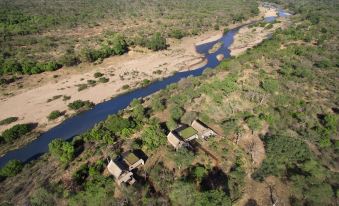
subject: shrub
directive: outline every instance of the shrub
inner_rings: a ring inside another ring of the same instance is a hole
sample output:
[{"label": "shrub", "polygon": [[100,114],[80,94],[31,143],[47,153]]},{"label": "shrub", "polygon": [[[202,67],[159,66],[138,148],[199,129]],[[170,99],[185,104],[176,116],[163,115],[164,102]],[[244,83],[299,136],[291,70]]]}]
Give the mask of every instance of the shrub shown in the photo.
[{"label": "shrub", "polygon": [[154,96],[152,99],[151,106],[153,110],[154,111],[158,112],[159,111],[163,111],[165,109],[165,105],[162,99],[161,100],[158,96]]},{"label": "shrub", "polygon": [[77,100],[73,102],[68,104],[68,108],[72,110],[87,109],[94,107],[94,103],[93,103],[89,101],[87,101]]},{"label": "shrub", "polygon": [[166,121],[166,127],[167,125],[168,130],[171,130],[169,131],[173,130],[177,128],[177,125],[176,121],[171,118],[170,118]]},{"label": "shrub", "polygon": [[50,143],[48,144],[49,150],[49,151],[52,155],[53,156],[57,158],[61,163],[66,164],[68,163],[74,158],[75,152],[74,146],[70,143],[64,140],[60,139],[55,139]]},{"label": "shrub", "polygon": [[151,83],[151,81],[147,79],[144,79],[141,84],[142,87],[145,87]]},{"label": "shrub", "polygon": [[11,128],[4,131],[1,136],[2,136],[2,139],[7,143],[19,138],[31,131],[30,125],[28,124],[20,124],[16,125]]},{"label": "shrub", "polygon": [[166,137],[158,124],[153,124],[146,128],[142,134],[142,137],[143,145],[145,145],[148,149],[153,150],[166,143]]},{"label": "shrub", "polygon": [[175,120],[180,120],[180,119],[184,113],[184,110],[180,107],[176,105],[174,106],[170,109],[170,111],[171,117]]},{"label": "shrub", "polygon": [[129,120],[124,118],[117,115],[110,115],[105,122],[105,127],[114,133],[120,134],[124,128],[134,128],[135,126],[134,122],[133,122]]},{"label": "shrub", "polygon": [[57,110],[56,110],[54,111],[53,111],[49,114],[47,118],[48,118],[49,121],[54,120],[63,115],[62,112],[61,112]]},{"label": "shrub", "polygon": [[160,33],[156,33],[146,42],[146,46],[149,50],[150,49],[154,51],[162,50],[167,48],[166,39],[163,37],[162,37]]},{"label": "shrub", "polygon": [[257,131],[261,129],[262,125],[261,120],[257,117],[251,116],[253,117],[249,117],[245,120],[247,124],[252,131]]},{"label": "shrub", "polygon": [[98,81],[101,83],[105,83],[109,82],[109,78],[101,77],[101,79],[100,77]]},{"label": "shrub", "polygon": [[94,73],[94,77],[97,78],[101,77],[105,74],[103,74],[99,72],[95,72],[97,73]]},{"label": "shrub", "polygon": [[277,80],[271,79],[267,79],[261,82],[261,87],[267,92],[273,93],[277,91],[279,87],[279,84]]},{"label": "shrub", "polygon": [[10,160],[4,167],[0,169],[0,176],[5,177],[12,177],[16,175],[22,171],[23,165],[20,161],[16,160]]},{"label": "shrub", "polygon": [[0,125],[7,125],[12,123],[18,120],[18,117],[10,117],[6,118],[0,121]]},{"label": "shrub", "polygon": [[177,39],[182,39],[185,35],[185,34],[182,30],[176,29],[175,29],[171,31],[169,35],[171,37]]},{"label": "shrub", "polygon": [[126,90],[130,88],[130,86],[128,85],[123,85],[122,88],[124,90]]},{"label": "shrub", "polygon": [[77,84],[78,90],[79,91],[80,91],[84,90],[88,88],[88,85],[86,84],[79,84],[78,86]]}]

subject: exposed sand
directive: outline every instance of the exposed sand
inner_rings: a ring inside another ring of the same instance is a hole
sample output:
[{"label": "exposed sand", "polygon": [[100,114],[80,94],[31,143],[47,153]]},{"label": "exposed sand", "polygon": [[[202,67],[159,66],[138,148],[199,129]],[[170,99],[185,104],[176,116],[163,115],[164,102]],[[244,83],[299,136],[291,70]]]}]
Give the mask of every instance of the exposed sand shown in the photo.
[{"label": "exposed sand", "polygon": [[[255,27],[250,28],[249,26],[242,27],[236,35],[235,34],[234,40],[232,44],[229,48],[232,56],[238,56],[246,51],[247,49],[252,48],[260,43],[271,35],[276,29],[281,27],[282,25],[286,23],[282,17],[278,19],[282,22],[273,24],[273,27],[269,29],[267,28],[257,26]],[[260,13],[262,18],[277,16],[277,9],[273,8],[271,8],[259,7]]]},{"label": "exposed sand", "polygon": [[[29,76],[22,81],[23,89],[19,89],[15,85],[3,90],[0,99],[0,120],[12,116],[19,117],[19,120],[9,125],[0,126],[0,132],[16,124],[34,122],[39,124],[38,131],[44,131],[54,126],[64,120],[64,116],[54,121],[48,121],[47,117],[53,110],[66,111],[66,114],[70,115],[74,112],[68,110],[67,104],[76,100],[88,100],[97,104],[113,97],[126,91],[122,89],[122,85],[129,85],[130,89],[139,87],[143,79],[153,80],[171,75],[175,72],[185,70],[194,69],[205,64],[203,56],[197,53],[195,49],[195,44],[207,39],[211,36],[215,36],[217,32],[209,32],[197,37],[188,37],[181,40],[169,40],[170,46],[168,50],[157,52],[146,51],[140,48],[136,48],[125,55],[106,59],[99,65],[82,65],[77,68],[64,68],[59,71]],[[106,77],[110,79],[108,83],[97,83],[96,86],[79,91],[77,85],[82,84],[86,84],[88,80],[96,80],[93,76],[95,72],[101,72]],[[58,95],[72,96],[70,100],[64,102],[61,98],[48,102],[46,101]],[[10,91],[12,94],[8,96],[3,94]],[[163,73],[159,74],[152,73],[159,70]],[[53,78],[52,75],[58,75],[61,77]]]}]

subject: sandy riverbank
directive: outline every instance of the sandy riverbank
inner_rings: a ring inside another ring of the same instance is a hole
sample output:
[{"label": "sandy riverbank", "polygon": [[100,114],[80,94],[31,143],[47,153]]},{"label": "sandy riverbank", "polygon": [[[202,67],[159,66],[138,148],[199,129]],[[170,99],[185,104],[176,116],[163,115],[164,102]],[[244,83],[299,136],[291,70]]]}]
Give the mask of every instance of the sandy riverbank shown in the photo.
[{"label": "sandy riverbank", "polygon": [[[281,22],[272,24],[273,28],[256,26],[254,27],[248,26],[242,27],[234,37],[234,40],[232,44],[229,48],[232,56],[238,56],[243,53],[248,49],[253,47],[259,44],[264,40],[268,38],[276,29],[280,28],[285,25],[286,25],[286,20],[283,18],[277,18]],[[259,7],[262,18],[277,16],[277,14],[278,10],[274,8],[271,8]]]},{"label": "sandy riverbank", "polygon": [[[208,32],[204,34],[196,37],[188,37],[181,40],[169,40],[170,46],[168,50],[157,52],[153,52],[147,51],[141,48],[133,48],[128,54],[121,56],[108,58],[98,65],[86,65],[84,64],[74,68],[64,68],[54,72],[39,74],[25,77],[19,83],[23,89],[18,89],[16,84],[2,90],[0,104],[0,120],[11,116],[18,117],[19,120],[9,125],[4,126],[0,126],[0,132],[16,124],[34,122],[39,124],[38,130],[43,131],[47,130],[64,120],[62,117],[54,121],[48,121],[47,118],[50,112],[55,110],[64,111],[70,116],[73,112],[67,109],[67,104],[75,100],[88,100],[97,104],[113,97],[127,91],[122,89],[123,85],[129,85],[130,89],[138,87],[144,79],[153,80],[169,76],[175,72],[197,68],[205,64],[203,56],[197,53],[194,46],[221,32]],[[95,80],[94,75],[95,72],[100,72],[104,74],[104,77],[109,78],[109,83],[98,83],[94,86],[78,92],[78,84],[86,84],[88,80]],[[71,100],[63,101],[62,97],[49,102],[47,100],[59,95],[66,96],[70,96]],[[10,92],[10,95],[3,95]]]}]

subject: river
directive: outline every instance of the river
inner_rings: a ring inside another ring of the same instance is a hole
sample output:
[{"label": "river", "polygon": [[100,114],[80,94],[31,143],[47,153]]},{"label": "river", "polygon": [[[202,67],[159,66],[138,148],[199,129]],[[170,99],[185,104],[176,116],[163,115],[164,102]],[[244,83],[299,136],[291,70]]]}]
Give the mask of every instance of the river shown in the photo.
[{"label": "river", "polygon": [[[214,68],[220,64],[216,57],[218,54],[223,54],[226,59],[230,57],[230,52],[228,48],[232,43],[235,35],[241,27],[246,26],[242,24],[242,26],[231,30],[225,34],[219,39],[215,41],[200,45],[196,47],[197,52],[203,54],[207,60],[207,64],[200,68],[190,71],[178,72],[171,76],[155,82],[146,87],[140,88],[116,97],[108,101],[96,105],[94,108],[70,118],[66,120],[57,126],[44,133],[38,138],[30,143],[21,148],[9,152],[0,158],[0,168],[4,166],[9,160],[15,159],[24,162],[28,162],[38,157],[48,151],[48,145],[53,139],[60,138],[67,140],[72,138],[89,130],[97,123],[106,119],[108,115],[115,114],[119,111],[127,107],[133,99],[141,98],[145,97],[165,88],[169,85],[177,82],[184,78],[191,76],[200,76],[206,68]],[[223,42],[223,44],[215,53],[209,54],[209,51],[216,42]],[[282,17],[289,16],[290,14],[280,9],[277,15]],[[264,21],[269,22],[274,21],[277,17],[267,17]]]}]

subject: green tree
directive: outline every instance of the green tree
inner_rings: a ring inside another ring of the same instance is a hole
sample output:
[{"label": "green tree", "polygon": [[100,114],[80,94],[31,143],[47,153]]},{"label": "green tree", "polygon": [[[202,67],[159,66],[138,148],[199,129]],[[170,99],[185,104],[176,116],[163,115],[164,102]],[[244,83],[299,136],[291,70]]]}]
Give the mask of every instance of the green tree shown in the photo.
[{"label": "green tree", "polygon": [[180,107],[176,105],[175,105],[171,107],[170,111],[171,117],[175,120],[180,120],[180,119],[183,115],[184,114],[184,110]]},{"label": "green tree", "polygon": [[147,48],[152,50],[155,51],[162,50],[167,48],[166,41],[167,40],[163,37],[161,35],[158,31],[157,33],[153,34],[153,35],[150,39],[146,44]]},{"label": "green tree", "polygon": [[55,139],[50,143],[48,144],[49,150],[52,155],[58,159],[61,163],[66,164],[67,164],[74,158],[75,152],[74,146],[70,143],[61,139]]},{"label": "green tree", "polygon": [[158,124],[153,124],[146,128],[142,134],[142,139],[143,143],[148,149],[153,150],[166,143],[166,137]]},{"label": "green tree", "polygon": [[123,131],[123,129],[133,128],[135,127],[134,122],[133,122],[129,120],[124,118],[117,115],[110,115],[105,122],[105,127],[114,133],[119,134]]},{"label": "green tree", "polygon": [[4,131],[1,136],[2,136],[2,139],[7,143],[19,138],[28,133],[31,131],[31,128],[29,124],[19,124],[17,125],[16,125],[11,128]]},{"label": "green tree", "polygon": [[140,100],[135,99],[131,102],[132,112],[132,117],[138,122],[142,122],[142,121],[145,117],[145,110]]},{"label": "green tree", "polygon": [[23,168],[23,164],[18,160],[9,160],[4,167],[0,169],[0,176],[5,177],[12,177],[16,175],[21,172],[22,168]]}]

